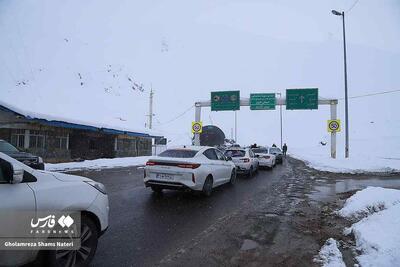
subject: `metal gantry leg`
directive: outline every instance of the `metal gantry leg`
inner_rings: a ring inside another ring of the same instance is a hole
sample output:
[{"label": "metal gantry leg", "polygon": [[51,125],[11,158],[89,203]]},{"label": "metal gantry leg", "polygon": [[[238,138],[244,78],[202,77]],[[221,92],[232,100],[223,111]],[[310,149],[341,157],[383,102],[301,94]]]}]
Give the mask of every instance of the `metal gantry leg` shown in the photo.
[{"label": "metal gantry leg", "polygon": [[[195,103],[195,120],[196,122],[200,122],[201,120],[201,104],[199,103]],[[195,133],[194,136],[194,145],[199,146],[200,144],[200,135],[197,133]]]},{"label": "metal gantry leg", "polygon": [[[336,133],[335,131],[331,133],[331,158],[336,158]],[[337,118],[337,102],[333,101],[332,101],[330,105],[331,120],[336,120]]]}]

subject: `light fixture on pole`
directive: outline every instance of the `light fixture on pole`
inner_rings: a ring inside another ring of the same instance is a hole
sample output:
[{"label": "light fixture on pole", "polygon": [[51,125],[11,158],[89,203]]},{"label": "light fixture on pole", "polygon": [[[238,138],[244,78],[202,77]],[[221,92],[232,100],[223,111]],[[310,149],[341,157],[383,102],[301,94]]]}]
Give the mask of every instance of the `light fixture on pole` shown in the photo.
[{"label": "light fixture on pole", "polygon": [[345,90],[345,157],[348,158],[349,156],[349,130],[348,109],[348,96],[347,75],[347,66],[346,51],[346,47],[345,26],[345,13],[343,12],[339,12],[335,10],[332,10],[332,14],[343,17],[342,18],[343,28],[343,40],[344,46],[343,44],[344,50],[344,70]]}]

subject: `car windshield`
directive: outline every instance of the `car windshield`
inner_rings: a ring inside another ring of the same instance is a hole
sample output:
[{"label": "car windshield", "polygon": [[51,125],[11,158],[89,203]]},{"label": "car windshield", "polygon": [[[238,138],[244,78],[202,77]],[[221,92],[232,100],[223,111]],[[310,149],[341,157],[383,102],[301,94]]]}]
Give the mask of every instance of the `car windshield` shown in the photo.
[{"label": "car windshield", "polygon": [[0,141],[0,152],[18,152],[18,149],[16,148],[10,144],[4,141]]},{"label": "car windshield", "polygon": [[255,153],[262,153],[267,154],[268,152],[268,150],[264,148],[255,148],[251,150]]},{"label": "car windshield", "polygon": [[165,157],[180,158],[192,158],[196,155],[198,151],[197,150],[183,149],[170,149],[165,151],[164,151],[157,156],[161,157]]},{"label": "car windshield", "polygon": [[281,150],[278,148],[273,148],[275,147],[271,148],[270,147],[270,152],[273,153],[281,153]]},{"label": "car windshield", "polygon": [[243,150],[228,150],[225,152],[225,156],[230,157],[244,157],[245,155],[245,151]]}]

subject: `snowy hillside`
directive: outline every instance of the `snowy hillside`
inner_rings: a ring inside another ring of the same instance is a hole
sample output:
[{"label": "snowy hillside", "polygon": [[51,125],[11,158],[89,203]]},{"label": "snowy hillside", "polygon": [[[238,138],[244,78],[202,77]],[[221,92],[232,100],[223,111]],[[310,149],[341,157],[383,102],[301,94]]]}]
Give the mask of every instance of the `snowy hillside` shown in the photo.
[{"label": "snowy hillside", "polygon": [[[152,85],[155,91],[155,129],[163,132],[176,144],[191,142],[190,124],[194,117],[194,110],[189,108],[197,101],[209,99],[211,90],[240,90],[243,98],[254,92],[285,92],[285,88],[318,87],[320,96],[339,98],[339,118],[343,119],[343,74],[341,20],[331,14],[331,9],[347,10],[351,4],[347,1],[260,1],[254,0],[220,1],[69,1],[35,0],[17,1],[5,0],[0,2],[0,30],[2,37],[0,44],[0,101],[34,112],[86,121],[100,121],[106,124],[134,128],[144,128],[147,119],[149,90]],[[367,1],[362,1],[347,16],[349,86],[350,97],[399,89],[400,85],[400,42],[399,17],[400,5],[395,1]],[[400,93],[350,99],[350,141],[365,140],[364,145],[355,147],[354,155],[362,155],[373,150],[386,157],[400,158],[398,150],[390,149],[385,140],[400,144]],[[284,111],[284,141],[292,148],[310,148],[324,140],[329,141],[325,122],[329,117],[329,107],[321,106],[318,111]],[[251,111],[245,106],[238,114],[238,142],[245,144],[255,143],[262,144],[279,143],[279,111]],[[214,112],[204,109],[202,115],[203,124],[218,124],[230,138],[234,120],[233,112]],[[341,132],[338,136],[340,145],[345,137]],[[372,149],[367,144],[380,144]]]}]

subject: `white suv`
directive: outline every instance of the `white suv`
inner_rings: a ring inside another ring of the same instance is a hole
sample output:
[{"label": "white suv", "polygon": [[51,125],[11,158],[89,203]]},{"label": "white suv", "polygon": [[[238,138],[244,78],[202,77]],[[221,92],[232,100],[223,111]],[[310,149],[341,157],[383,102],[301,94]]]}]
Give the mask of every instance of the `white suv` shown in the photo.
[{"label": "white suv", "polygon": [[[0,214],[9,214],[17,216],[22,212],[29,212],[36,214],[46,211],[55,212],[72,211],[79,212],[81,216],[81,233],[80,238],[81,244],[79,250],[49,250],[45,251],[33,250],[0,250],[0,266],[17,266],[32,262],[41,257],[44,266],[87,266],[93,258],[97,247],[98,239],[108,227],[109,204],[104,185],[87,178],[64,174],[35,170],[12,158],[0,152]],[[0,224],[8,219],[0,215]]]},{"label": "white suv", "polygon": [[258,171],[259,167],[259,162],[256,156],[250,148],[230,148],[225,151],[225,156],[232,159],[233,162],[236,166],[237,172],[240,173],[244,173],[250,177],[252,177],[254,173]]}]

